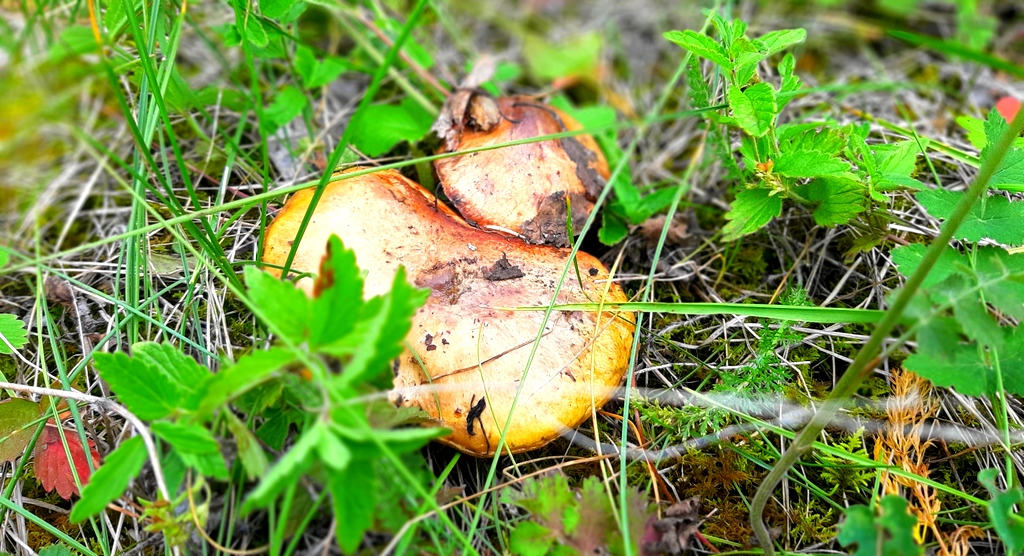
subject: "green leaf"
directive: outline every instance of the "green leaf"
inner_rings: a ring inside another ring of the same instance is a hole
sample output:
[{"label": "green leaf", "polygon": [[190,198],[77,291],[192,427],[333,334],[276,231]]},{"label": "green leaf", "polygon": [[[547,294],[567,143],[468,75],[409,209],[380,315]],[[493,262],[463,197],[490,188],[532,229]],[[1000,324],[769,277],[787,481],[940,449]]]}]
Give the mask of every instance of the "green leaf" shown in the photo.
[{"label": "green leaf", "polygon": [[253,266],[247,266],[243,272],[248,292],[252,300],[260,309],[261,314],[270,320],[268,324],[273,332],[289,339],[292,343],[300,344],[306,341],[312,312],[312,302],[301,289],[290,282],[281,280]]},{"label": "green leaf", "polygon": [[349,466],[341,470],[332,470],[329,475],[328,486],[331,493],[339,546],[344,553],[354,553],[361,543],[364,534],[373,523],[374,511],[376,506],[377,476],[374,465],[368,462]]},{"label": "green leaf", "polygon": [[782,200],[779,196],[771,195],[771,192],[765,189],[750,189],[739,192],[725,217],[729,221],[723,228],[723,240],[731,241],[760,229],[772,219],[780,215],[782,207]]},{"label": "green leaf", "polygon": [[234,439],[239,460],[246,474],[247,479],[254,480],[264,475],[269,467],[267,456],[256,437],[242,421],[232,412],[225,412],[224,416],[226,420],[228,429]]},{"label": "green leaf", "polygon": [[[956,231],[955,238],[975,242],[986,238],[1008,245],[1024,245],[1024,201],[1012,202],[1004,196],[995,195],[985,197],[973,205],[964,222]],[[963,191],[923,190],[914,195],[932,216],[944,220],[948,218],[964,195]]]},{"label": "green leaf", "polygon": [[326,435],[330,434],[323,422],[317,422],[300,436],[290,450],[273,465],[256,488],[252,490],[243,505],[241,510],[244,515],[254,509],[265,508],[276,498],[278,494],[290,485],[296,483],[307,469],[313,464],[319,445]]},{"label": "green leaf", "polygon": [[1002,249],[993,247],[985,247],[977,250],[974,260],[975,283],[981,284],[986,302],[1010,316],[1019,320],[1024,319],[1024,254],[1019,253],[1011,254]]},{"label": "green leaf", "polygon": [[240,358],[236,364],[222,370],[207,381],[200,392],[200,402],[197,406],[200,412],[208,413],[213,411],[237,396],[261,383],[279,370],[295,360],[295,355],[290,351],[275,347],[267,350],[254,352]]},{"label": "green leaf", "polygon": [[207,380],[213,376],[210,371],[200,365],[196,361],[168,343],[140,342],[132,346],[133,356],[151,366],[158,368],[172,380],[186,396],[193,394]]},{"label": "green leaf", "polygon": [[388,364],[404,350],[403,340],[411,328],[411,319],[417,309],[425,303],[430,290],[415,288],[407,283],[405,269],[400,267],[393,281],[391,291],[387,294],[376,297],[364,305],[361,326],[363,327],[360,347],[346,366],[343,373],[337,377],[337,385],[343,389],[364,381],[373,381],[383,375],[386,383],[374,384],[383,387],[390,387],[391,377]]},{"label": "green leaf", "polygon": [[[979,151],[984,149],[988,143],[985,130],[986,121],[981,119],[968,116],[961,116],[956,118],[956,122],[967,131],[967,140]],[[1018,137],[1013,144],[1013,148],[1024,148],[1024,137]]]},{"label": "green leaf", "polygon": [[382,104],[370,105],[356,114],[349,124],[346,134],[350,136],[353,144],[367,156],[374,157],[384,154],[403,141],[414,143],[423,138],[431,128],[433,118],[428,112],[411,99],[405,98],[399,106]]},{"label": "green leaf", "polygon": [[908,140],[895,143],[872,146],[876,171],[881,174],[895,174],[905,176],[910,176],[915,172],[917,156],[920,152],[920,148],[915,141]]},{"label": "green leaf", "polygon": [[332,427],[335,432],[344,438],[353,455],[356,460],[370,460],[386,456],[378,444],[384,444],[391,453],[398,454],[403,454],[419,449],[432,439],[447,435],[450,431],[444,428],[428,428],[422,427],[387,429],[372,428],[368,424],[362,427],[353,427],[336,425]]},{"label": "green leaf", "polygon": [[130,411],[143,420],[156,420],[167,416],[178,409],[182,400],[182,392],[172,378],[163,368],[150,364],[142,358],[131,358],[122,353],[95,353],[94,359],[101,378],[108,383],[118,398]]},{"label": "green leaf", "polygon": [[320,460],[330,468],[334,472],[342,470],[348,467],[353,458],[352,452],[333,431],[328,431],[323,437],[317,447]]},{"label": "green leaf", "polygon": [[121,443],[119,447],[108,455],[104,463],[92,475],[87,485],[83,488],[80,499],[73,507],[70,516],[72,522],[77,523],[100,513],[108,504],[121,496],[125,491],[130,481],[137,476],[147,459],[145,444],[140,436],[135,436]]},{"label": "green leaf", "polygon": [[61,544],[52,544],[39,550],[38,553],[39,556],[77,556],[77,553],[68,546]]},{"label": "green leaf", "polygon": [[768,83],[761,82],[742,90],[736,87],[730,87],[728,95],[728,102],[737,124],[746,132],[755,137],[762,137],[771,129],[777,112],[777,108],[774,88]]},{"label": "green leaf", "polygon": [[0,462],[9,462],[13,461],[22,455],[33,435],[32,431],[25,429],[40,419],[41,415],[39,404],[28,400],[15,398],[0,401]]},{"label": "green leaf", "polygon": [[804,42],[806,38],[806,31],[801,28],[796,29],[782,30],[773,31],[759,37],[759,39],[767,49],[767,55],[770,56],[788,48],[796,44]]},{"label": "green leaf", "polygon": [[793,178],[810,178],[824,176],[838,176],[849,172],[851,168],[850,164],[830,153],[817,150],[799,150],[797,151],[782,151],[774,162],[773,173]]},{"label": "green leaf", "polygon": [[279,91],[269,105],[264,108],[261,129],[265,134],[271,134],[281,127],[289,123],[297,117],[307,105],[307,100],[304,94],[298,89],[292,86],[286,86]]},{"label": "green leaf", "polygon": [[207,477],[218,480],[225,481],[231,477],[227,467],[222,453],[201,453],[201,454],[181,452],[175,452],[184,464],[189,467],[195,469],[198,474]]},{"label": "green leaf", "polygon": [[598,233],[598,237],[601,243],[610,246],[614,245],[625,239],[628,235],[629,230],[624,219],[612,213],[609,209],[605,209],[602,214],[602,225]]},{"label": "green leaf", "polygon": [[789,94],[800,90],[801,79],[794,74],[795,68],[795,58],[791,53],[787,53],[780,62],[778,66],[778,70],[780,75],[780,89],[777,101],[779,111],[792,100],[793,95]]},{"label": "green leaf", "polygon": [[705,35],[696,32],[692,30],[685,30],[683,31],[670,31],[663,34],[664,38],[688,50],[696,55],[709,60],[730,71],[733,67],[733,64],[729,57],[728,53],[724,47],[716,41]]},{"label": "green leaf", "polygon": [[[1012,148],[1006,154],[994,173],[989,183],[991,187],[1017,192],[1024,191],[1024,148]],[[982,165],[991,155],[991,148],[1008,128],[1008,123],[994,108],[985,123],[984,128],[987,144],[980,154]]]},{"label": "green leaf", "polygon": [[151,429],[154,434],[171,445],[179,453],[197,454],[220,453],[220,448],[219,444],[210,431],[203,427],[195,424],[175,423],[163,421],[151,423]]},{"label": "green leaf", "polygon": [[304,45],[298,45],[296,49],[295,66],[304,85],[307,89],[319,88],[332,82],[351,67],[344,59],[331,56],[325,57],[322,61],[317,59],[312,49]]},{"label": "green leaf", "polygon": [[[946,347],[941,351],[936,347],[927,351],[919,347],[919,352],[908,357],[905,363],[905,367],[932,381],[937,386],[952,387],[962,394],[972,396],[984,396],[996,393],[997,382],[994,368],[982,357],[977,344],[958,343]],[[1002,348],[997,352],[1003,374],[1002,379],[1004,391],[1014,394],[1024,394],[1024,373],[1017,372],[1024,364],[1024,333],[1019,333],[1013,328],[1003,328]]]},{"label": "green leaf", "polygon": [[825,226],[833,226],[849,222],[866,209],[867,202],[865,186],[854,180],[838,177],[823,177],[815,179],[807,185],[806,199],[818,203],[813,213],[813,217],[818,225]]},{"label": "green leaf", "polygon": [[362,296],[364,283],[354,252],[345,249],[340,239],[335,234],[328,239],[327,257],[321,267],[316,283],[317,296],[312,302],[312,312],[309,324],[310,331],[309,342],[312,348],[331,343],[348,335],[355,327],[357,322],[353,315],[358,315],[363,304]]},{"label": "green leaf", "polygon": [[566,40],[558,43],[552,43],[539,35],[525,34],[522,52],[531,74],[540,81],[552,81],[560,78],[573,77],[588,79],[595,79],[601,61],[602,35],[597,32],[590,32],[572,36]]},{"label": "green leaf", "polygon": [[979,472],[978,479],[986,488],[992,497],[987,507],[989,519],[998,535],[1005,545],[1007,554],[1018,554],[1024,550],[1024,516],[1014,511],[1015,506],[1019,507],[1024,500],[1024,491],[1019,487],[1004,491],[997,486],[996,480],[999,475],[999,469],[989,468]]},{"label": "green leaf", "polygon": [[918,520],[908,512],[906,500],[896,495],[889,495],[881,499],[880,512],[877,516],[868,506],[857,505],[847,508],[845,512],[846,519],[839,527],[837,539],[843,547],[857,546],[854,556],[915,556],[923,553],[923,547],[917,545],[912,536]]},{"label": "green leaf", "polygon": [[260,10],[263,16],[273,19],[279,19],[283,16],[289,13],[296,1],[297,0],[259,0]]},{"label": "green leaf", "polygon": [[555,541],[555,537],[549,529],[533,521],[521,521],[512,531],[509,540],[509,547],[513,554],[520,556],[544,556],[548,554]]},{"label": "green leaf", "polygon": [[[949,276],[958,271],[958,265],[967,266],[967,259],[952,247],[947,247],[942,253],[936,263],[930,270],[921,286],[923,288],[928,288],[943,281]],[[924,256],[927,246],[921,243],[895,247],[890,254],[900,273],[905,277],[910,277],[916,270]]]},{"label": "green leaf", "polygon": [[13,354],[12,348],[16,350],[24,346],[28,341],[27,337],[28,335],[24,322],[12,314],[0,314],[0,349],[0,354]]},{"label": "green leaf", "polygon": [[254,47],[266,47],[269,43],[270,38],[268,33],[261,20],[253,14],[239,14],[237,17],[238,21],[236,23],[239,35],[242,37]]}]

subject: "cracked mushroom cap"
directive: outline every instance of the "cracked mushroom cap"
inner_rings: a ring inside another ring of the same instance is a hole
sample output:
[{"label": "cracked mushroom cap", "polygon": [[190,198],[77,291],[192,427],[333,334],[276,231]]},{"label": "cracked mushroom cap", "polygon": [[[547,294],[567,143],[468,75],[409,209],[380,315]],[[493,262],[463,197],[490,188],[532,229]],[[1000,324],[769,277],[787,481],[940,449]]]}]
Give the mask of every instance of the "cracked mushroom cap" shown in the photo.
[{"label": "cracked mushroom cap", "polygon": [[[567,246],[566,219],[566,196],[570,198],[573,224],[576,231],[582,227],[609,176],[608,164],[593,138],[587,134],[559,139],[512,146],[436,160],[435,166],[444,191],[461,215],[479,227],[506,230],[519,234],[530,243]],[[489,120],[474,116],[471,109],[462,117],[448,114],[448,104],[434,129],[446,140],[447,151],[472,149],[545,135],[581,129],[582,125],[564,112],[524,96],[496,98],[497,119]],[[485,102],[492,103],[496,99],[485,97],[469,108]]]},{"label": "cracked mushroom cap", "polygon": [[[427,302],[414,317],[406,351],[393,363],[395,388],[390,396],[397,405],[419,407],[453,432],[440,440],[470,455],[485,456],[494,454],[518,387],[522,388],[506,435],[506,451],[518,452],[539,448],[579,424],[611,397],[622,381],[628,362],[635,315],[627,312],[552,312],[529,370],[523,375],[543,318],[543,311],[510,311],[507,307],[548,305],[568,257],[568,250],[532,244],[472,227],[421,187],[395,171],[384,171],[328,184],[302,240],[292,266],[296,273],[317,273],[331,233],[339,236],[346,247],[354,251],[360,268],[366,273],[364,296],[384,294],[400,265],[405,266],[411,283],[432,290]],[[570,273],[557,296],[557,303],[622,302],[627,300],[619,286],[608,281],[608,271],[597,259],[580,252],[577,257],[583,285]],[[267,230],[263,262],[282,266],[313,192],[305,189],[293,195]],[[297,283],[312,295],[312,279],[301,278]]]}]

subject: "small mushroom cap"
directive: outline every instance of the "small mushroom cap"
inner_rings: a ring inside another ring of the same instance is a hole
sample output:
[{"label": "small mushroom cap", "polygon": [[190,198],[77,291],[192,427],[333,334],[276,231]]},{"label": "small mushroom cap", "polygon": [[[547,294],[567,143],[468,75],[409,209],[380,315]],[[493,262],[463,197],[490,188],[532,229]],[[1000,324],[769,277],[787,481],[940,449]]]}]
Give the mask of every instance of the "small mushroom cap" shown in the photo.
[{"label": "small mushroom cap", "polygon": [[[559,139],[512,146],[436,160],[435,166],[445,193],[463,216],[477,226],[511,230],[531,243],[567,246],[568,241],[566,230],[566,195],[570,199],[574,227],[578,230],[584,224],[609,176],[608,164],[593,138],[587,134]],[[528,96],[497,98],[497,105],[502,118],[487,130],[467,125],[457,137],[457,150],[477,148],[567,131],[579,130],[582,126],[570,116],[551,106],[540,104]]]},{"label": "small mushroom cap", "polygon": [[[536,245],[471,227],[420,186],[391,170],[329,183],[300,244],[292,268],[297,273],[317,273],[330,234],[338,235],[366,274],[365,297],[385,293],[400,265],[406,267],[411,282],[432,292],[414,317],[405,352],[396,361],[392,400],[399,405],[419,407],[453,432],[441,441],[475,456],[493,455],[519,389],[519,395],[506,435],[505,451],[518,452],[538,448],[578,425],[614,395],[627,369],[635,315],[627,312],[552,312],[527,373],[527,365],[542,323],[543,311],[509,311],[510,307],[548,305],[568,259],[568,250]],[[571,271],[558,294],[557,303],[622,302],[627,300],[619,286],[608,281],[608,270],[595,258],[580,252],[577,257],[580,280]],[[262,260],[268,264],[282,266],[313,192],[305,189],[293,195],[268,229]],[[297,283],[312,295],[312,279],[304,278]]]}]

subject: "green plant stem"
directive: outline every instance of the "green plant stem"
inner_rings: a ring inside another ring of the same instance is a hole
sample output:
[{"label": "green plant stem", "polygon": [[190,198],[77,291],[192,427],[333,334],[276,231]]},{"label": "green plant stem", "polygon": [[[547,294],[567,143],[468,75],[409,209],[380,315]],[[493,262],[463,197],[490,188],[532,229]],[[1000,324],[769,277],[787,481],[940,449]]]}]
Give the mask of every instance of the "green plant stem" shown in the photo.
[{"label": "green plant stem", "polygon": [[773,556],[775,552],[768,530],[763,520],[763,512],[769,498],[790,469],[811,446],[815,438],[842,408],[846,401],[873,372],[882,344],[899,321],[903,312],[975,203],[988,189],[988,183],[1014,141],[1024,127],[1024,110],[1021,109],[994,146],[989,157],[985,160],[977,176],[950,216],[943,224],[937,236],[930,244],[918,268],[908,280],[885,316],[834,388],[833,392],[803,430],[798,434],[790,448],[783,455],[759,487],[751,503],[751,525],[759,544],[767,556]]}]

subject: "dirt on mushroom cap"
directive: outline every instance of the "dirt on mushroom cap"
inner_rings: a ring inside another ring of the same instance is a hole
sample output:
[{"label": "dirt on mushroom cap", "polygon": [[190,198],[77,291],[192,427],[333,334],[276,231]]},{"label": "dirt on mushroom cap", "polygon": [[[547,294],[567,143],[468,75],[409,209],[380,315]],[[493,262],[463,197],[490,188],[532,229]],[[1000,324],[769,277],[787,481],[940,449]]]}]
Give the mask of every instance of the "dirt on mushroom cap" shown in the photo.
[{"label": "dirt on mushroom cap", "polygon": [[[589,134],[553,140],[512,146],[437,160],[435,166],[445,193],[463,216],[477,226],[492,226],[513,231],[532,243],[566,246],[568,242],[566,231],[566,195],[571,201],[573,226],[578,229],[582,226],[609,176],[608,164],[593,138]],[[502,117],[495,125],[483,130],[468,126],[459,130],[456,150],[476,148],[579,129],[581,125],[562,111],[525,96],[497,98],[497,106]],[[503,202],[495,203],[494,198],[500,198]]]},{"label": "dirt on mushroom cap", "polygon": [[[517,391],[521,390],[506,437],[506,448],[515,453],[540,447],[583,421],[615,393],[627,367],[635,316],[626,312],[556,312],[551,315],[528,371],[524,373],[544,312],[511,311],[510,307],[548,305],[568,256],[568,250],[536,245],[473,228],[417,184],[389,170],[328,184],[298,249],[292,267],[296,273],[317,272],[329,236],[334,233],[356,254],[357,262],[366,274],[366,297],[385,292],[400,264],[405,267],[413,284],[432,290],[428,300],[415,317],[407,341],[414,352],[407,349],[397,361],[393,402],[419,407],[453,431],[441,440],[465,452],[483,457],[494,453]],[[557,296],[558,303],[622,302],[627,300],[618,285],[607,282],[607,269],[590,255],[577,254],[583,285],[570,274]],[[263,256],[264,263],[282,266],[313,192],[305,189],[292,197],[268,229]],[[312,294],[312,279],[302,278],[298,283]]]}]

